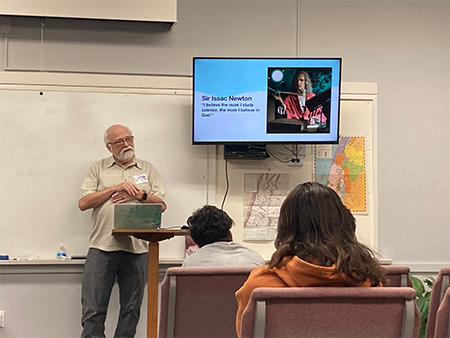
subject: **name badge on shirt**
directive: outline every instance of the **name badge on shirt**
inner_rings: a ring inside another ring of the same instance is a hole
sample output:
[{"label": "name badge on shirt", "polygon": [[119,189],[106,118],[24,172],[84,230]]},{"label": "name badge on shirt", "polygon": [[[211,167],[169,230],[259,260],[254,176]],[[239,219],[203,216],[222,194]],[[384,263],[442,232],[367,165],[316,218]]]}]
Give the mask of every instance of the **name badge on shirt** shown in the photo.
[{"label": "name badge on shirt", "polygon": [[146,174],[142,174],[142,175],[133,176],[134,179],[136,184],[143,183],[148,183],[148,180]]}]

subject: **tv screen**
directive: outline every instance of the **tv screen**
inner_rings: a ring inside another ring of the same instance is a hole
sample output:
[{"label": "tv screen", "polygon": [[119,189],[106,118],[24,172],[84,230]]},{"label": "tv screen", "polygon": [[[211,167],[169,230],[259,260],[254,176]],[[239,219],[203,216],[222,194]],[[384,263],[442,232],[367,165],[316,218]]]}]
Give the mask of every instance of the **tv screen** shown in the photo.
[{"label": "tv screen", "polygon": [[194,57],[193,62],[193,144],[246,144],[257,143],[261,144],[276,143],[338,143],[341,70],[341,58],[220,58]]}]

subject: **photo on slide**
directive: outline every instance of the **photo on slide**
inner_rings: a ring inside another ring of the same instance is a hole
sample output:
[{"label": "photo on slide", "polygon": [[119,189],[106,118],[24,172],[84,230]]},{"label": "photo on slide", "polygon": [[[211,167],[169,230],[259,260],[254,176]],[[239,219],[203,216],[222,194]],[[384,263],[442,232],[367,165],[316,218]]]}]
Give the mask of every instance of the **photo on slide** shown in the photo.
[{"label": "photo on slide", "polygon": [[332,68],[276,68],[268,67],[267,111],[267,133],[329,133],[331,128],[329,128],[332,79]]}]

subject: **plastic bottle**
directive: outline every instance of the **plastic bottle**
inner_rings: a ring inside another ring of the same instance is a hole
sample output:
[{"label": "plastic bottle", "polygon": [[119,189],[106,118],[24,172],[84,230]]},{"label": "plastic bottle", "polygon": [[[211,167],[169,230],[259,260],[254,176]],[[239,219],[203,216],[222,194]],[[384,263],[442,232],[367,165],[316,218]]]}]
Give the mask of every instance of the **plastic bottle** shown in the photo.
[{"label": "plastic bottle", "polygon": [[60,244],[58,253],[57,254],[57,259],[62,260],[68,259],[67,258],[64,246],[63,244]]}]

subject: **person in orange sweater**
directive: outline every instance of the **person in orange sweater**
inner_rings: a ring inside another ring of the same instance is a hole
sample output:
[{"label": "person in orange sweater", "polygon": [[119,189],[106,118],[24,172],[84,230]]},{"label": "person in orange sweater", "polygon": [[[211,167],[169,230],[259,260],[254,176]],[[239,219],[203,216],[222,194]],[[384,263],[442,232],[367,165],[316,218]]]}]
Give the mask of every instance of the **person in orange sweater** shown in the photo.
[{"label": "person in orange sweater", "polygon": [[238,308],[236,319],[236,328],[239,338],[242,314],[248,303],[253,290],[258,287],[340,287],[359,286],[363,287],[380,286],[385,280],[385,275],[373,253],[369,248],[358,242],[355,234],[356,223],[352,214],[343,204],[340,198],[334,190],[317,182],[307,182],[297,186],[287,197],[281,207],[275,244],[276,250],[267,264],[253,270],[244,284],[236,293]]}]

